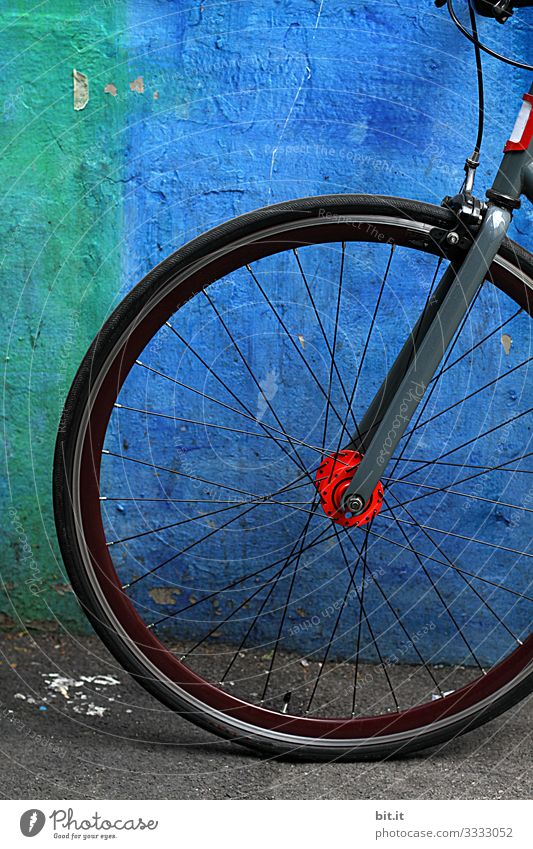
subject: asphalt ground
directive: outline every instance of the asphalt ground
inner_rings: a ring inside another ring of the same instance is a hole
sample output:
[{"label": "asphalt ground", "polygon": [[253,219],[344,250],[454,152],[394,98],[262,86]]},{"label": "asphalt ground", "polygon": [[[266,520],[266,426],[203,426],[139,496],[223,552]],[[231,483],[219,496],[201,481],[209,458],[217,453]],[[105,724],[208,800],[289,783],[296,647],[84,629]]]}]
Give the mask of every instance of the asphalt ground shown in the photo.
[{"label": "asphalt ground", "polygon": [[190,724],[158,703],[123,671],[97,638],[32,632],[25,635],[4,634],[0,639],[0,746],[2,753],[2,794],[9,799],[449,799],[530,799],[533,790],[532,749],[533,699],[526,700],[492,722],[452,742],[417,756],[383,762],[320,763],[296,762],[263,757],[219,739]]}]

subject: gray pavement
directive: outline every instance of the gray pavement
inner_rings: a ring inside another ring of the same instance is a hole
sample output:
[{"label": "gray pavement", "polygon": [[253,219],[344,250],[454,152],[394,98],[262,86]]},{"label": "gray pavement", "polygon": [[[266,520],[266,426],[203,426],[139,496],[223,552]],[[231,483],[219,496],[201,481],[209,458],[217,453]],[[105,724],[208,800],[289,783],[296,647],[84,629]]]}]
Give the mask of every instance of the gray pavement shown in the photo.
[{"label": "gray pavement", "polygon": [[326,799],[530,799],[532,788],[531,754],[532,698],[493,722],[443,747],[412,758],[378,763],[293,763],[259,756],[215,738],[174,715],[141,689],[116,663],[97,638],[36,633],[0,637],[0,746],[2,753],[2,792],[5,798],[36,799]]}]

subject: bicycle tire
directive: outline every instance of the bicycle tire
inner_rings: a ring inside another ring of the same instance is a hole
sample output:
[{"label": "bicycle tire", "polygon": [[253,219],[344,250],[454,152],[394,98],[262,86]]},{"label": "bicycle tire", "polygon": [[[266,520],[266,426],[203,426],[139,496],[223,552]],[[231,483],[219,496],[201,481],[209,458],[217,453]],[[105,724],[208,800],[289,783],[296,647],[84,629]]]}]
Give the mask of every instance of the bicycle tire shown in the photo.
[{"label": "bicycle tire", "polygon": [[[251,748],[272,754],[315,759],[381,758],[410,753],[445,742],[494,718],[521,700],[533,690],[533,669],[531,637],[527,643],[529,662],[521,665],[517,675],[495,689],[489,698],[432,724],[397,734],[372,736],[367,739],[307,739],[283,730],[271,732],[249,725],[222,711],[208,710],[178,688],[141,656],[129,637],[121,632],[88,573],[87,564],[80,550],[79,519],[73,507],[74,467],[78,461],[80,432],[90,399],[101,372],[121,338],[178,275],[235,243],[250,238],[257,240],[264,231],[322,218],[333,221],[347,220],[352,216],[389,217],[410,224],[447,230],[453,226],[455,216],[449,210],[415,200],[365,195],[332,196],[296,200],[258,210],[225,223],[192,241],[156,267],[130,292],[105,323],[90,347],[75,377],[65,405],[59,430],[54,461],[53,488],[55,519],[61,551],[76,596],[98,635],[121,664],[142,686],[163,703],[201,727]],[[530,314],[533,274],[533,256],[514,242],[506,239],[497,258],[505,268],[498,278],[510,296]],[[447,256],[461,256],[460,251],[449,247]]]}]

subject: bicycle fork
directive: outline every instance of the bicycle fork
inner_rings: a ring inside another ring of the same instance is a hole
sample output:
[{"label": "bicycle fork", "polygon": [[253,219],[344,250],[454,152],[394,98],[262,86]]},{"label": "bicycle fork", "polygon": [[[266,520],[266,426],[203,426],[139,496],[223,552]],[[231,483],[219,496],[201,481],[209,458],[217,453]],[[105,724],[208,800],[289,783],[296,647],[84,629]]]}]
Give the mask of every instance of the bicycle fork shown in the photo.
[{"label": "bicycle fork", "polygon": [[514,209],[518,208],[522,193],[533,202],[533,85],[530,94],[524,96],[524,103],[510,140],[506,143],[504,156],[492,188],[488,191],[489,205],[472,245],[460,264],[450,264],[361,421],[346,448],[359,451],[363,457],[343,495],[341,504],[343,512],[357,516],[364,512],[370,502],[382,475],[463,319],[488,273],[508,230]]}]

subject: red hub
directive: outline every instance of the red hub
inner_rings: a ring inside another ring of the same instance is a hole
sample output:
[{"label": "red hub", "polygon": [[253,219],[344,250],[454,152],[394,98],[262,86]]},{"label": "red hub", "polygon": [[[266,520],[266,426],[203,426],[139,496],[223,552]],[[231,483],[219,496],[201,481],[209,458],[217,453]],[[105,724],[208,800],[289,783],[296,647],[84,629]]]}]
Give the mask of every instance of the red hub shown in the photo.
[{"label": "red hub", "polygon": [[380,512],[383,502],[384,491],[381,482],[377,484],[365,509],[359,515],[349,515],[341,510],[342,498],[352,479],[363,457],[358,451],[345,449],[324,459],[317,471],[316,478],[316,485],[321,498],[322,507],[327,516],[337,523],[343,526],[360,526],[368,523]]}]

